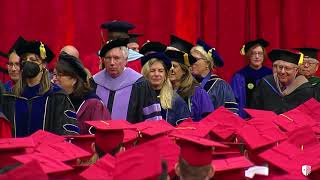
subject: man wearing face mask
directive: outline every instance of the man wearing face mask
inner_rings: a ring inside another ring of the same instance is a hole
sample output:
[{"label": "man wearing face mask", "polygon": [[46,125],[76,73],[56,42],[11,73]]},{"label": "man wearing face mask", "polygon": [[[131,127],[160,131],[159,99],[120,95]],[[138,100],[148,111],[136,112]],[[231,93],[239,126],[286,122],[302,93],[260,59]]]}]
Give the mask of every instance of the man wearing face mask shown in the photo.
[{"label": "man wearing face mask", "polygon": [[278,114],[288,111],[302,104],[311,98],[316,97],[313,87],[304,76],[298,74],[298,65],[303,64],[303,54],[281,49],[273,49],[268,55],[270,59],[273,63],[273,75],[269,75],[263,78],[260,81],[257,87],[253,92],[253,96],[250,107],[256,109],[268,110],[273,111]]},{"label": "man wearing face mask", "polygon": [[16,53],[20,57],[21,67],[21,76],[13,88],[13,95],[4,94],[2,108],[5,114],[11,122],[13,126],[13,137],[23,137],[31,134],[40,129],[52,132],[60,135],[77,133],[79,129],[76,124],[76,118],[73,106],[66,93],[57,86],[51,83],[48,75],[48,71],[46,68],[46,64],[50,62],[54,57],[53,52],[48,47],[48,46],[39,41],[27,41],[16,49]]}]

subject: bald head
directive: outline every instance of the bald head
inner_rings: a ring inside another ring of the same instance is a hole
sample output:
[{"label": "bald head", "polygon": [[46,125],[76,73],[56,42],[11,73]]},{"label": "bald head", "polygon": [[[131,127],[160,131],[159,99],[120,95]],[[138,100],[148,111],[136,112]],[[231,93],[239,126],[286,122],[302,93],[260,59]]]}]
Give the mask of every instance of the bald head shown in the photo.
[{"label": "bald head", "polygon": [[73,46],[69,45],[68,45],[64,47],[63,47],[60,52],[61,54],[62,51],[66,53],[75,57],[79,58],[79,53],[77,49]]}]

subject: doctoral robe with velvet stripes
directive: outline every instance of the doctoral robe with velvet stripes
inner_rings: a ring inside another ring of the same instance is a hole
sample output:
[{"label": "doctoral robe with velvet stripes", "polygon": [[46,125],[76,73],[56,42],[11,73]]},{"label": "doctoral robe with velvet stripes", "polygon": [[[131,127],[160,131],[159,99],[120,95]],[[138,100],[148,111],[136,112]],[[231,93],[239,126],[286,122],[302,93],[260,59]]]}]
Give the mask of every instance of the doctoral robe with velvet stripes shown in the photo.
[{"label": "doctoral robe with velvet stripes", "polygon": [[125,68],[121,75],[116,78],[110,77],[106,71],[107,70],[103,70],[94,75],[93,79],[96,85],[96,93],[101,99],[110,112],[112,120],[126,120],[131,123],[136,123],[141,122],[145,120],[157,120],[162,119],[161,114],[161,107],[158,100],[155,92],[150,86],[147,80],[140,74],[136,72],[130,68]]}]

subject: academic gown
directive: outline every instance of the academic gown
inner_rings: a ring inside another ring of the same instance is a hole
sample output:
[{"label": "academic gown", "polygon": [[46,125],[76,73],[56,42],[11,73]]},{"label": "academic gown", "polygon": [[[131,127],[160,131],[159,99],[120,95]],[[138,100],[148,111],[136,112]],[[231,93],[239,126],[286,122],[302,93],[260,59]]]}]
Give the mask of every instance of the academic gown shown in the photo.
[{"label": "academic gown", "polygon": [[89,126],[85,124],[85,121],[98,120],[110,120],[111,118],[110,114],[109,112],[100,99],[95,93],[96,92],[90,92],[85,95],[85,96],[81,97],[77,97],[72,94],[70,95],[70,99],[75,108],[77,116],[77,118],[80,130],[80,134],[88,134],[89,132]]},{"label": "academic gown", "polygon": [[14,84],[12,80],[8,80],[4,85],[4,88],[6,92],[11,93],[12,91],[12,87],[13,89]]},{"label": "academic gown", "polygon": [[156,94],[149,84],[147,80],[140,74],[136,72],[130,68],[125,68],[119,77],[115,78],[110,77],[107,73],[105,69],[94,75],[93,79],[96,85],[96,93],[101,99],[111,114],[111,120],[126,120],[132,123],[136,123],[141,122],[145,120],[158,120],[162,119],[161,114],[161,107],[158,101]]},{"label": "academic gown", "polygon": [[238,104],[239,111],[239,115],[244,118],[246,118],[247,114],[245,113],[244,108],[249,107],[247,106],[251,104],[252,94],[255,88],[258,83],[264,76],[272,74],[272,70],[271,69],[264,66],[262,67],[258,70],[252,69],[249,65],[237,71],[234,75],[231,81],[231,87],[233,90],[236,99]]},{"label": "academic gown", "polygon": [[[175,92],[174,93],[172,99],[172,108],[170,109],[164,109],[161,105],[161,112],[162,118],[172,125],[172,126],[176,126],[180,123],[185,119],[191,117],[190,111],[185,101]],[[156,92],[158,96],[160,95],[160,91],[156,91]]]},{"label": "academic gown", "polygon": [[314,86],[319,85],[320,83],[320,77],[312,76],[314,77],[311,77],[308,79],[311,85],[312,84]]},{"label": "academic gown", "polygon": [[[186,102],[191,113],[191,117],[193,121],[199,121],[214,110],[214,108],[209,96],[206,91],[199,86],[196,86],[194,92],[194,93],[192,96],[183,98],[185,102]],[[179,89],[177,92],[178,92],[179,95]]]},{"label": "academic gown", "polygon": [[215,109],[220,108],[218,107],[223,106],[231,111],[235,113],[238,113],[238,107],[234,94],[230,85],[225,81],[218,76],[210,73],[205,77],[203,78],[197,77],[196,79],[201,83],[201,87],[207,92],[212,102]]},{"label": "academic gown", "polygon": [[290,93],[286,95],[281,94],[278,89],[273,75],[270,75],[265,77],[260,81],[253,94],[253,97],[251,103],[250,108],[256,109],[267,110],[272,111],[278,114],[280,114],[290,110],[302,104],[311,98],[315,97],[315,93],[312,85],[308,82],[304,83],[296,88]]},{"label": "academic gown", "polygon": [[25,87],[21,96],[18,97],[14,95],[10,94],[4,94],[2,108],[3,112],[10,121],[12,125],[12,132],[14,137],[23,137],[28,136],[40,129],[48,131],[57,134],[62,135],[73,134],[77,134],[79,130],[77,123],[73,105],[65,92],[59,87],[53,84],[51,85],[51,89],[43,95],[38,95],[40,84],[32,87]]}]

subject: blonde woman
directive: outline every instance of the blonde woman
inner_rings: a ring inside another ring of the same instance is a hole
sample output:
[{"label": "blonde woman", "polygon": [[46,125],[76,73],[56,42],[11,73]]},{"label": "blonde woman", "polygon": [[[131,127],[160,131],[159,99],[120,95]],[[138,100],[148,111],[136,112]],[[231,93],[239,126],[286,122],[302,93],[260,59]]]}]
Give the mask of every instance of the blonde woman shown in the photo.
[{"label": "blonde woman", "polygon": [[16,49],[16,53],[20,57],[21,67],[21,76],[13,88],[13,95],[7,94],[3,95],[4,101],[2,105],[2,109],[13,125],[13,133],[14,137],[21,137],[28,136],[36,131],[40,129],[49,131],[60,135],[77,133],[79,129],[76,124],[74,108],[66,93],[60,88],[50,83],[48,72],[45,65],[53,59],[54,55],[48,46],[39,41],[27,41]]},{"label": "blonde woman", "polygon": [[197,60],[192,66],[192,72],[193,76],[197,79],[201,86],[208,94],[215,108],[223,106],[233,112],[238,114],[238,106],[231,87],[228,83],[212,72],[218,67],[222,67],[224,64],[222,59],[214,48],[211,47],[202,40],[198,40],[196,45],[191,50],[191,55]]},{"label": "blonde woman", "polygon": [[170,73],[169,77],[174,89],[184,100],[187,104],[189,109],[191,112],[191,116],[194,121],[199,121],[214,110],[213,105],[210,98],[206,92],[193,77],[190,70],[190,65],[194,63],[195,60],[189,55],[180,51],[168,50],[164,53],[172,60],[173,69]]},{"label": "blonde woman", "polygon": [[161,53],[152,53],[142,58],[141,62],[143,66],[142,69],[142,73],[149,82],[151,86],[156,92],[160,101],[161,107],[161,114],[164,120],[165,120],[172,125],[175,126],[182,121],[190,116],[190,112],[187,105],[181,97],[177,93],[173,91],[171,83],[168,77],[169,72],[172,66],[171,61],[165,54]]}]

